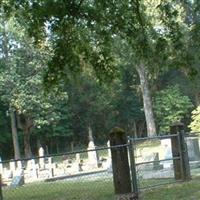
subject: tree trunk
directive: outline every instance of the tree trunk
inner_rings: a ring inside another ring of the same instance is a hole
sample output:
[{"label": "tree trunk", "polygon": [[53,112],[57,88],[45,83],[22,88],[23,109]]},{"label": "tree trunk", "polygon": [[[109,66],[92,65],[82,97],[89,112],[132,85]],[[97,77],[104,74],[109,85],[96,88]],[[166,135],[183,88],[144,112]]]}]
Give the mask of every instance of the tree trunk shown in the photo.
[{"label": "tree trunk", "polygon": [[24,137],[24,148],[25,158],[31,158],[32,157],[32,153],[30,143],[30,128],[29,127],[25,127],[27,128],[23,129]]},{"label": "tree trunk", "polygon": [[14,111],[11,110],[10,112],[11,122],[12,136],[14,151],[14,158],[16,159],[20,159],[20,150],[19,145],[17,132],[16,121],[16,117]]},{"label": "tree trunk", "polygon": [[[12,136],[14,151],[14,158],[16,159],[20,159],[20,151],[18,139],[17,130],[16,121],[16,117],[14,112],[11,108],[10,111],[11,124]],[[2,49],[4,60],[5,58],[5,62],[8,62],[8,50],[9,52],[8,48],[9,44],[7,30],[6,26],[6,22],[3,18],[3,30],[2,47],[4,49]]]},{"label": "tree trunk", "polygon": [[148,80],[147,74],[145,70],[145,66],[142,64],[141,64],[136,68],[139,75],[140,80],[140,84],[142,92],[143,100],[144,110],[146,122],[147,130],[147,135],[150,136],[155,136],[156,134],[156,129],[154,117],[152,106],[152,102],[151,97]]},{"label": "tree trunk", "polygon": [[133,122],[133,128],[134,138],[137,138],[137,125],[135,119]]}]

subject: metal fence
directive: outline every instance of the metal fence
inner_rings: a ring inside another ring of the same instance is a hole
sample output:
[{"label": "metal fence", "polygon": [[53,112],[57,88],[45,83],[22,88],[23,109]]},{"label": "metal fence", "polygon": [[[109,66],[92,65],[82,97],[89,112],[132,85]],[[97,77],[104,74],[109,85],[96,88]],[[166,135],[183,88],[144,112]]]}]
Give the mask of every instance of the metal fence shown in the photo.
[{"label": "metal fence", "polygon": [[77,199],[84,200],[109,200],[114,198],[113,178],[111,167],[110,147],[104,147],[100,148],[92,149],[48,156],[29,159],[4,161],[0,163],[2,178],[2,195],[1,200],[56,200],[67,200],[65,199],[73,200]]},{"label": "metal fence", "polygon": [[[171,147],[171,137],[178,137],[178,133],[174,135],[170,135],[153,137],[141,138],[135,138],[129,137],[128,139],[130,144],[130,148],[134,148],[133,149],[130,154],[130,159],[133,164],[135,169],[133,169],[136,172],[134,176],[132,176],[133,182],[135,182],[137,192],[138,192],[144,189],[150,188],[173,183],[178,182],[175,179],[174,175],[173,160],[180,160],[180,156],[174,157],[172,156]],[[165,142],[169,144],[169,149],[166,149],[167,147],[161,145],[162,141],[167,141]],[[168,152],[164,152],[167,150]],[[134,181],[134,177],[136,178]]]},{"label": "metal fence", "polygon": [[[14,160],[4,161],[0,162],[0,170],[2,177],[2,187],[0,187],[0,200],[49,200],[53,199],[60,200],[107,200],[112,200],[115,196],[115,190],[113,184],[113,178],[111,154],[112,149],[118,149],[126,147],[129,154],[129,165],[132,183],[133,192],[138,193],[146,189],[152,188],[181,181],[175,178],[174,163],[179,162],[183,160],[180,148],[178,156],[173,156],[171,141],[176,137],[179,142],[179,132],[178,134],[144,138],[138,138],[128,137],[128,143],[122,145],[97,148],[89,148],[86,150],[48,156],[37,157],[30,159]],[[185,149],[188,150],[190,169],[192,177],[199,176],[200,170],[199,133],[186,134],[185,140],[186,144]]]},{"label": "metal fence", "polygon": [[[179,133],[171,135],[166,135],[153,137],[139,138],[128,137],[129,145],[129,152],[130,162],[132,174],[132,181],[136,192],[168,184],[176,183],[182,181],[181,179],[177,180],[175,176],[174,162],[179,162],[181,163],[183,159],[181,151],[187,152],[189,159],[189,170],[192,178],[200,176],[200,149],[199,147],[200,133],[186,133],[184,137],[184,149],[178,149],[178,156],[173,156],[172,147],[172,139],[177,138],[180,148],[180,142]],[[181,166],[180,170],[186,170],[181,168],[185,166]]]},{"label": "metal fence", "polygon": [[194,178],[198,176],[200,176],[200,146],[199,148],[200,140],[200,132],[195,132],[191,133],[186,133],[186,141],[189,158],[190,168],[192,178]]}]

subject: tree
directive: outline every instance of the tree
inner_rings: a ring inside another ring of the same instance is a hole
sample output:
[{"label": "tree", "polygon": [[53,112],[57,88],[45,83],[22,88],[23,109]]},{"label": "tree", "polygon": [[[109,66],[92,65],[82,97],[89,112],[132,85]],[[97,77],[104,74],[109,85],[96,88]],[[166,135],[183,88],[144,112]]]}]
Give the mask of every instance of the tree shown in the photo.
[{"label": "tree", "polygon": [[[11,47],[7,52],[6,57],[6,62],[3,63],[3,69],[1,72],[0,87],[4,102],[10,107],[11,113],[11,117],[13,113],[17,115],[18,127],[23,130],[24,140],[24,146],[25,156],[29,158],[32,154],[31,152],[30,139],[30,135],[33,128],[39,128],[47,124],[56,123],[60,120],[60,112],[56,111],[56,106],[59,101],[67,101],[67,93],[62,91],[58,92],[56,88],[52,89],[48,94],[45,94],[42,81],[44,72],[46,69],[46,55],[43,50],[38,51],[30,42],[31,39],[27,36],[25,31],[14,20],[12,26],[17,30],[12,32],[8,30],[8,34],[7,40]],[[5,89],[5,85],[10,86]]]},{"label": "tree", "polygon": [[165,133],[169,131],[169,127],[172,123],[183,120],[183,118],[187,116],[188,115],[190,110],[193,106],[190,99],[186,96],[182,95],[180,90],[178,86],[170,86],[165,89],[157,92],[155,98],[154,103],[154,107],[159,130],[161,133]]},{"label": "tree", "polygon": [[92,65],[98,77],[105,80],[105,75],[112,76],[115,71],[115,58],[110,50],[116,37],[120,37],[121,39],[125,40],[132,50],[132,55],[134,62],[134,66],[137,70],[140,78],[142,94],[143,94],[144,110],[146,119],[148,135],[155,135],[156,131],[152,107],[151,96],[151,91],[149,88],[149,77],[157,70],[169,65],[178,66],[183,66],[186,62],[183,52],[189,52],[187,47],[185,51],[185,42],[188,38],[188,31],[185,27],[184,18],[184,13],[186,9],[182,2],[169,0],[160,1],[140,0],[127,1],[108,1],[104,2],[100,1],[96,2],[86,1],[29,1],[17,2],[10,0],[3,3],[6,12],[14,11],[21,21],[25,23],[30,34],[35,38],[38,43],[42,40],[48,38],[52,45],[53,49],[52,57],[49,63],[49,69],[46,78],[49,82],[55,82],[63,77],[67,77],[69,70],[76,74],[81,71],[83,66]]},{"label": "tree", "polygon": [[[10,42],[10,36],[8,32],[9,27],[10,29],[10,33],[14,30],[11,30],[12,22],[11,20],[6,20],[5,15],[6,14],[2,12],[1,14],[0,12],[1,20],[2,20],[0,23],[0,36],[2,40],[1,47],[1,56],[2,54],[1,65],[4,69],[5,68],[4,64],[9,62],[9,53],[10,49],[9,46],[11,45]],[[16,159],[20,159],[20,149],[18,140],[17,129],[16,118],[16,114],[10,104],[9,106],[9,110],[11,122],[11,126],[13,142],[14,150],[14,158]],[[3,76],[0,78],[3,79]]]},{"label": "tree", "polygon": [[190,129],[191,127],[192,132],[199,132],[200,130],[200,106],[199,106],[194,110],[192,112],[192,121],[189,126]]},{"label": "tree", "polygon": [[112,116],[116,124],[117,124],[125,130],[127,134],[132,135],[136,136],[134,137],[139,137],[142,131],[140,130],[141,124],[144,120],[144,116],[142,102],[140,92],[138,92],[139,88],[138,78],[137,74],[133,68],[132,71],[130,65],[126,64],[128,65],[122,66],[120,68],[120,75],[119,80],[116,81],[113,85],[113,89],[115,94],[112,102],[114,111],[116,114]]},{"label": "tree", "polygon": [[4,105],[2,101],[0,99],[0,134],[0,154],[1,159],[10,158],[11,156],[9,155],[12,155],[12,159],[13,157],[13,153],[12,138],[10,132],[11,132],[10,127],[10,123],[9,116],[7,114],[7,110],[8,108]]}]

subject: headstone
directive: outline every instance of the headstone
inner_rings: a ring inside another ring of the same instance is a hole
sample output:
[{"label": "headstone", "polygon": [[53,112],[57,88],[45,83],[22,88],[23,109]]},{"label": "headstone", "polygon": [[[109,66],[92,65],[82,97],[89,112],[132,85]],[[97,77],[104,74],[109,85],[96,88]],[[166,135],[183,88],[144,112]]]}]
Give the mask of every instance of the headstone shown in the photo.
[{"label": "headstone", "polygon": [[21,159],[20,161],[19,159],[17,162],[17,169],[19,169],[19,170],[23,168],[22,163]]},{"label": "headstone", "polygon": [[188,137],[186,140],[188,151],[189,157],[189,161],[200,161],[200,156],[199,143],[198,138]]},{"label": "headstone", "polygon": [[147,163],[142,165],[142,169],[145,170],[159,170],[163,168],[164,167],[160,164],[159,159],[159,153],[157,152],[152,152],[154,153],[149,153],[149,154],[144,156],[143,161],[144,162],[151,162],[152,160],[152,163]]},{"label": "headstone", "polygon": [[38,170],[34,159],[30,159],[32,160],[28,160],[27,163],[27,170],[29,171],[29,175],[34,178],[38,178]]},{"label": "headstone", "polygon": [[[162,139],[161,141],[161,145],[164,151],[164,159],[172,159],[172,152],[171,143],[171,139]],[[165,168],[171,168],[172,166],[172,160],[167,160],[169,161],[164,161],[160,163],[164,165],[162,166]]]},{"label": "headstone", "polygon": [[3,165],[1,157],[0,158],[0,174],[3,174]]},{"label": "headstone", "polygon": [[107,145],[108,149],[108,153],[107,164],[107,170],[108,172],[112,172],[112,166],[111,153],[110,145],[110,141],[108,139]]},{"label": "headstone", "polygon": [[159,170],[163,168],[163,165],[160,164],[159,159],[159,153],[157,152],[155,153],[154,154],[154,160],[155,162],[153,164],[153,170]]},{"label": "headstone", "polygon": [[53,158],[52,157],[48,157],[48,163],[47,168],[49,171],[49,178],[55,177],[54,176],[55,166],[53,162]]},{"label": "headstone", "polygon": [[51,165],[53,164],[53,157],[48,157],[48,164]]},{"label": "headstone", "polygon": [[24,185],[24,177],[23,170],[21,170],[21,173],[17,176],[15,176],[12,180],[10,187],[15,188],[19,186],[20,186]]},{"label": "headstone", "polygon": [[14,172],[16,169],[16,162],[14,161],[10,161],[9,166],[10,164],[10,170]]},{"label": "headstone", "polygon": [[78,153],[76,153],[76,162],[79,163],[80,163],[80,154]]},{"label": "headstone", "polygon": [[88,153],[88,163],[91,168],[97,168],[98,166],[98,159],[97,154],[94,143],[93,141],[90,141],[88,145],[88,149],[87,147]]},{"label": "headstone", "polygon": [[40,156],[39,161],[39,166],[42,170],[43,169],[45,168],[45,164],[44,151],[43,147],[40,147],[38,153],[39,151],[39,158]]}]

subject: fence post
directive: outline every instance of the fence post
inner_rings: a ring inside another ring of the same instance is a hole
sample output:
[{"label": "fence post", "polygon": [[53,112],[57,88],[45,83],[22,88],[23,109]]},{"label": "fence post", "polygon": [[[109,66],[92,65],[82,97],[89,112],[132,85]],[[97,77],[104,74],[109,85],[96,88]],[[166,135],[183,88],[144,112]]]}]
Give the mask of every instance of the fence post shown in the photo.
[{"label": "fence post", "polygon": [[191,178],[189,162],[187,147],[185,140],[184,124],[180,123],[175,123],[170,127],[170,131],[171,135],[175,134],[179,134],[178,135],[177,137],[173,137],[171,138],[172,148],[172,153],[173,157],[180,157],[180,159],[178,160],[173,160],[174,170],[175,179],[178,180],[185,180],[183,181],[190,180]]},{"label": "fence post", "polygon": [[2,175],[0,173],[0,200],[3,200],[2,185]]},{"label": "fence post", "polygon": [[132,141],[130,137],[128,137],[129,150],[130,164],[131,172],[132,188],[135,195],[135,199],[137,199],[139,194],[139,190],[138,188],[137,177],[136,168],[135,161],[134,148],[133,144],[134,146],[133,139]]},{"label": "fence post", "polygon": [[[135,199],[134,195],[132,192],[131,184],[130,171],[128,159],[127,145],[127,140],[125,132],[121,129],[117,127],[114,127],[110,132],[110,143],[111,147],[112,165],[113,175],[114,187],[117,200],[128,199],[126,200],[131,200]],[[121,145],[123,146],[114,147],[112,146],[118,146],[116,145]]]}]

